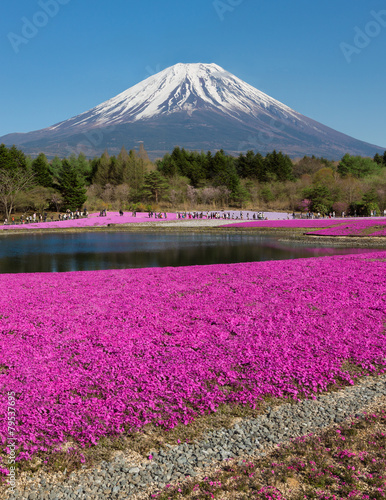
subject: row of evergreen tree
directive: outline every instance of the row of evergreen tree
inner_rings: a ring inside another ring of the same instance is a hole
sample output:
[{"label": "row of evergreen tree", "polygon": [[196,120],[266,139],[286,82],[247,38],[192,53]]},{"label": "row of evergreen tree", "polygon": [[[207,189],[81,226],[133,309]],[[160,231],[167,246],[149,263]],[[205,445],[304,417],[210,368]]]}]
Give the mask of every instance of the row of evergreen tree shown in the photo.
[{"label": "row of evergreen tree", "polygon": [[[251,151],[236,157],[229,156],[222,150],[215,153],[193,152],[177,147],[173,151],[154,163],[150,162],[142,147],[140,154],[132,150],[128,152],[123,147],[117,156],[110,156],[106,150],[99,158],[88,159],[82,154],[62,159],[55,157],[50,162],[42,152],[34,159],[28,157],[19,149],[14,146],[9,148],[0,144],[0,202],[8,213],[7,201],[11,195],[4,186],[20,181],[13,191],[27,191],[35,185],[45,189],[45,194],[50,193],[51,202],[62,210],[82,208],[86,200],[86,188],[91,185],[103,187],[127,185],[130,189],[131,200],[140,201],[144,200],[159,202],[167,193],[171,179],[184,178],[194,190],[209,187],[225,189],[229,194],[229,203],[238,203],[248,198],[245,180],[255,181],[263,185],[270,183],[295,181],[305,174],[315,173],[315,169],[327,168],[336,172],[343,178],[349,176],[360,179],[381,172],[386,166],[386,151],[383,156],[376,154],[373,159],[345,154],[337,165],[323,158],[305,157],[294,165],[289,156],[275,150],[265,156]],[[268,202],[270,197],[268,188],[265,189]],[[309,192],[307,197],[312,198],[313,193]]]},{"label": "row of evergreen tree", "polygon": [[278,154],[275,150],[264,157],[259,153],[255,153],[250,151],[235,158],[225,154],[223,150],[218,151],[213,155],[211,152],[203,153],[192,152],[176,147],[170,155],[165,155],[163,159],[157,162],[157,167],[165,176],[170,177],[177,175],[181,175],[189,178],[193,186],[197,187],[204,182],[209,180],[215,185],[228,185],[232,189],[237,182],[237,178],[252,178],[256,179],[260,182],[267,182],[273,180],[283,181],[288,180],[293,180],[293,165],[291,159],[286,155],[280,152]]}]

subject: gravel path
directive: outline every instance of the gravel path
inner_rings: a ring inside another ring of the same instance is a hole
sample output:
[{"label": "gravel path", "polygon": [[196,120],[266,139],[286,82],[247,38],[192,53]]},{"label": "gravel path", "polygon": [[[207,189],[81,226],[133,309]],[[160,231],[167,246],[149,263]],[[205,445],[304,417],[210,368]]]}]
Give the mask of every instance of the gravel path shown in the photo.
[{"label": "gravel path", "polygon": [[[141,226],[152,226],[159,228],[162,227],[216,227],[221,226],[227,224],[234,224],[239,223],[244,221],[240,220],[236,220],[214,219],[189,219],[177,220],[179,219],[172,221],[165,221],[167,220],[157,222],[153,221],[146,222],[146,225],[142,222]],[[136,223],[131,223],[130,226],[132,226]]]},{"label": "gravel path", "polygon": [[346,418],[360,415],[363,410],[378,401],[386,401],[386,375],[377,378],[365,377],[356,385],[337,392],[319,396],[314,400],[307,400],[297,403],[287,403],[275,408],[268,408],[267,413],[251,420],[243,420],[230,429],[223,429],[207,433],[203,440],[193,444],[168,445],[164,448],[154,452],[152,460],[141,461],[137,459],[132,461],[120,456],[109,462],[103,462],[95,469],[73,473],[66,479],[60,474],[26,480],[25,476],[16,479],[19,490],[17,494],[10,495],[8,490],[3,497],[27,500],[86,499],[120,499],[148,497],[146,492],[151,486],[161,488],[166,484],[183,479],[187,476],[197,476],[204,468],[217,466],[224,459],[263,456],[276,444],[287,441],[291,438],[318,431],[340,423]]}]

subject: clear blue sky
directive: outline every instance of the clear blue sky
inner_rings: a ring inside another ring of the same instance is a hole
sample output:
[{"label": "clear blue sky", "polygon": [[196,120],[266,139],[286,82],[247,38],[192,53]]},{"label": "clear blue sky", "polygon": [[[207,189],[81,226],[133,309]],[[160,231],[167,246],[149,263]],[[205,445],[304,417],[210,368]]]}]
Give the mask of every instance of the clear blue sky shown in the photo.
[{"label": "clear blue sky", "polygon": [[[385,59],[386,37],[386,2],[379,0],[220,0],[146,0],[138,1],[116,0],[109,2],[93,0],[3,0],[1,5],[0,28],[0,136],[12,132],[25,132],[42,128],[79,114],[112,97],[158,71],[179,62],[214,62],[254,86],[303,114],[351,136],[386,148],[386,68]],[[384,13],[377,21],[371,11]],[[345,43],[346,56],[342,50],[341,43]],[[45,15],[43,5],[51,13]]]}]

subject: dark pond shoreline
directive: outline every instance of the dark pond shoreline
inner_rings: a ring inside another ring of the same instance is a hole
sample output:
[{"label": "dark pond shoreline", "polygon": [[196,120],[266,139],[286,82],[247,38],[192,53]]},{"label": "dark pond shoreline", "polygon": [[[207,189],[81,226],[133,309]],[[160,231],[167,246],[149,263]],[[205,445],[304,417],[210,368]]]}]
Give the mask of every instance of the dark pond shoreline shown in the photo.
[{"label": "dark pond shoreline", "polygon": [[328,240],[311,239],[281,231],[241,231],[237,229],[225,230],[221,228],[166,228],[154,230],[142,226],[140,230],[94,229],[90,231],[80,230],[54,230],[33,232],[25,231],[21,233],[15,231],[0,240],[0,273],[60,272],[155,267],[173,267],[230,263],[317,257],[321,256],[365,252],[375,248],[384,249],[382,245],[368,245],[361,239],[361,245],[346,244],[342,245],[331,245]]}]

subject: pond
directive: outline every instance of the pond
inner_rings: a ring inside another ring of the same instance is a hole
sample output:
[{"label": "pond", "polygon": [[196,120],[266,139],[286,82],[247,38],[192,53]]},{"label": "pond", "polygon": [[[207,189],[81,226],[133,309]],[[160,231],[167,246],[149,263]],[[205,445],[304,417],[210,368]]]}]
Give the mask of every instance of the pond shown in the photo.
[{"label": "pond", "polygon": [[317,256],[367,252],[373,250],[309,246],[294,242],[281,242],[276,238],[248,234],[223,232],[187,233],[142,232],[138,233],[124,232],[106,232],[94,233],[77,233],[14,235],[8,234],[0,239],[0,273],[64,272],[69,271],[178,266],[186,266],[210,264],[292,259]]}]

